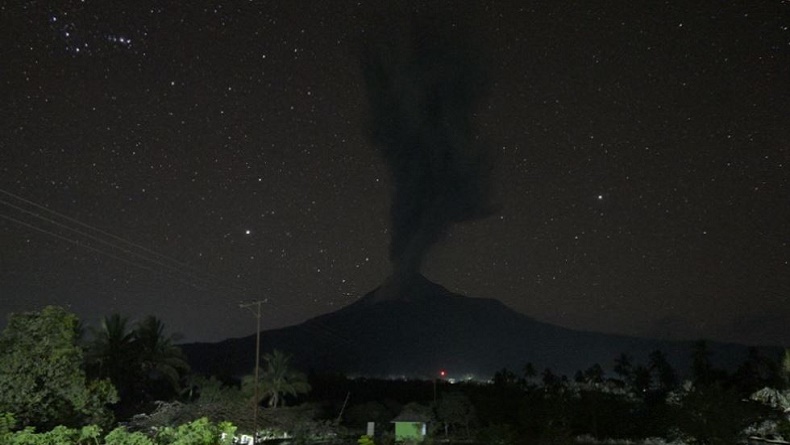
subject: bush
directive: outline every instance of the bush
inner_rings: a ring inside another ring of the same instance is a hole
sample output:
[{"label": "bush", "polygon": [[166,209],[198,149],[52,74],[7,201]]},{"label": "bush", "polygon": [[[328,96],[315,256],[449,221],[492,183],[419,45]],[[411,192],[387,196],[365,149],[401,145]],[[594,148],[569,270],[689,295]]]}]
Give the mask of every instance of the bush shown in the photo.
[{"label": "bush", "polygon": [[142,433],[138,432],[130,432],[124,427],[119,427],[109,433],[105,438],[106,445],[156,445],[152,440]]},{"label": "bush", "polygon": [[13,414],[9,413],[0,413],[0,440],[3,440],[0,443],[5,443],[5,439],[10,435],[15,426],[16,422]]},{"label": "bush", "polygon": [[5,445],[150,445],[233,445],[236,428],[232,423],[222,422],[216,425],[210,422],[205,417],[190,423],[181,425],[175,428],[171,427],[164,428],[153,439],[140,432],[130,432],[124,427],[116,428],[104,437],[104,442],[100,441],[101,435],[101,429],[95,425],[90,425],[77,430],[60,425],[48,432],[36,433],[35,427],[28,427],[18,432],[0,435],[0,444]]},{"label": "bush", "polygon": [[107,380],[92,381],[87,379],[83,367],[83,352],[78,343],[78,320],[76,316],[59,307],[46,307],[42,311],[13,314],[9,317],[7,326],[0,334],[0,412],[12,412],[19,427],[35,426],[41,428],[51,428],[57,425],[79,426],[99,422],[110,422],[111,415],[106,406],[119,400],[115,389]]},{"label": "bush", "polygon": [[79,444],[80,431],[60,425],[45,433],[36,433],[34,427],[29,427],[10,435],[8,445],[62,445]]},{"label": "bush", "polygon": [[176,428],[170,427],[166,427],[157,434],[155,438],[157,443],[164,445],[214,445],[219,441],[220,433],[219,429],[205,417],[189,423],[180,425]]}]

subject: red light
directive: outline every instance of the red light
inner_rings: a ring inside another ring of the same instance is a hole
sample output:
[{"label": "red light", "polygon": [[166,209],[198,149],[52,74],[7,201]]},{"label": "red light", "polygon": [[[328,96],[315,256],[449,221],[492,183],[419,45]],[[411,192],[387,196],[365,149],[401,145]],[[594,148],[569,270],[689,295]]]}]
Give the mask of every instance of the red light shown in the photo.
[{"label": "red light", "polygon": [[447,376],[446,375],[446,371],[442,370],[440,372],[440,376],[443,377]]}]

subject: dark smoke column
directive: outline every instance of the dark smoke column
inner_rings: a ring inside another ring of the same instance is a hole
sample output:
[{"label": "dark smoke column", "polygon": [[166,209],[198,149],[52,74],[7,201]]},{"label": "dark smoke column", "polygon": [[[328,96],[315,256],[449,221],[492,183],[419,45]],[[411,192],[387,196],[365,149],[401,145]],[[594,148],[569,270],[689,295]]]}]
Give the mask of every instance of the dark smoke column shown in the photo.
[{"label": "dark smoke column", "polygon": [[386,26],[379,27],[379,38],[369,38],[363,48],[362,63],[371,110],[370,130],[372,140],[380,149],[391,173],[393,184],[391,211],[392,235],[390,249],[393,273],[388,282],[378,292],[378,298],[408,298],[402,293],[419,272],[423,258],[431,246],[439,240],[451,224],[484,217],[491,213],[490,196],[491,152],[478,144],[474,137],[471,117],[485,86],[482,64],[472,48],[468,31],[445,19],[417,17],[407,31]]}]

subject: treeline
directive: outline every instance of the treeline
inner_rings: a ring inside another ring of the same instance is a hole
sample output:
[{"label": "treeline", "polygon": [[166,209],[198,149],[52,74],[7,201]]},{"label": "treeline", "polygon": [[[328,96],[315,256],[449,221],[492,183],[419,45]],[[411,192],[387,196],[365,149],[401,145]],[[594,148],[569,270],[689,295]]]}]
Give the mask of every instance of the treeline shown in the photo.
[{"label": "treeline", "polygon": [[179,395],[184,377],[189,373],[189,366],[184,355],[174,343],[174,337],[166,335],[164,324],[154,316],[147,317],[132,326],[126,318],[116,314],[104,318],[97,329],[86,329],[75,315],[59,307],[46,307],[42,311],[13,314],[9,317],[8,324],[0,337],[0,413],[12,413],[19,428],[33,426],[44,430],[60,425],[75,427],[89,424],[110,425],[117,414],[131,414],[154,400],[169,400]]},{"label": "treeline", "polygon": [[[750,397],[764,387],[789,388],[790,363],[762,355],[757,348],[751,348],[741,365],[731,373],[713,366],[707,343],[699,340],[691,349],[692,367],[689,380],[681,380],[661,351],[653,351],[642,364],[625,354],[614,359],[614,375],[607,376],[599,364],[578,372],[571,378],[555,374],[548,369],[539,373],[528,363],[520,373],[504,369],[494,374],[492,387],[469,386],[468,395],[478,409],[481,426],[499,426],[499,432],[528,440],[541,439],[556,443],[583,436],[595,439],[640,439],[658,437],[689,443],[736,443],[749,427],[767,420],[775,420],[777,429],[790,433],[790,425],[779,410],[772,410]],[[522,443],[511,439],[511,443]]]},{"label": "treeline", "polygon": [[[218,431],[226,432],[238,425],[250,433],[256,423],[251,417],[255,405],[277,408],[311,390],[307,377],[290,366],[290,355],[277,351],[263,355],[257,383],[252,374],[228,382],[193,374],[173,335],[167,334],[163,322],[152,315],[134,323],[117,314],[104,317],[96,328],[86,329],[75,315],[59,307],[47,307],[39,311],[11,314],[6,327],[0,335],[0,444],[77,443],[98,443],[108,430],[113,443],[150,443],[136,440],[144,436],[155,444],[194,443],[188,440],[179,442],[178,437],[210,436]],[[268,420],[281,435],[299,425],[301,417],[283,411],[284,420],[259,415],[261,428]],[[128,428],[115,428],[120,419]],[[198,443],[213,443],[215,437]],[[310,411],[308,421],[316,416]]]},{"label": "treeline", "polygon": [[[608,439],[638,440],[654,436],[683,443],[734,444],[746,434],[781,434],[790,439],[790,423],[781,410],[790,408],[790,352],[783,357],[764,357],[757,348],[750,348],[741,365],[731,372],[714,367],[706,342],[697,342],[690,352],[692,366],[685,381],[658,350],[640,360],[623,354],[613,359],[611,376],[597,363],[568,377],[545,369],[540,371],[527,362],[520,370],[501,369],[487,382],[451,383],[441,378],[430,380],[387,380],[301,373],[291,368],[289,355],[278,351],[264,355],[257,383],[252,375],[235,380],[190,374],[185,358],[160,320],[149,316],[134,324],[118,314],[105,317],[96,329],[85,329],[74,314],[53,306],[39,311],[12,315],[0,338],[0,435],[25,443],[97,443],[110,437],[142,443],[166,444],[180,435],[201,435],[218,442],[217,433],[237,427],[250,434],[256,425],[260,434],[292,434],[310,443],[310,438],[346,444],[371,421],[378,422],[375,444],[386,445],[394,440],[390,421],[404,413],[426,419],[430,426],[428,440],[453,440],[479,444],[572,443],[581,437],[592,442]],[[69,441],[49,440],[48,436],[70,437]],[[124,420],[126,427],[118,430],[116,420]],[[251,417],[257,404],[258,418]],[[281,408],[287,403],[298,407]]]},{"label": "treeline", "polygon": [[361,428],[370,420],[386,427],[394,417],[405,411],[426,413],[434,427],[433,436],[487,444],[572,443],[582,438],[592,442],[614,439],[637,441],[653,437],[676,443],[733,444],[743,440],[749,434],[790,438],[790,423],[782,411],[790,406],[779,406],[790,401],[790,352],[783,357],[767,357],[756,348],[749,349],[740,366],[730,372],[714,367],[707,343],[699,340],[690,351],[692,368],[681,373],[671,367],[662,351],[653,351],[641,361],[624,354],[612,359],[612,375],[607,375],[602,365],[595,364],[568,377],[546,369],[539,371],[529,362],[519,370],[503,369],[495,373],[489,382],[465,382],[452,384],[438,376],[435,380],[416,380],[348,379],[341,375],[310,375],[313,391],[309,397],[316,402],[333,401],[328,408],[336,412],[341,410],[348,395],[350,401],[343,414],[344,424],[350,428]]}]

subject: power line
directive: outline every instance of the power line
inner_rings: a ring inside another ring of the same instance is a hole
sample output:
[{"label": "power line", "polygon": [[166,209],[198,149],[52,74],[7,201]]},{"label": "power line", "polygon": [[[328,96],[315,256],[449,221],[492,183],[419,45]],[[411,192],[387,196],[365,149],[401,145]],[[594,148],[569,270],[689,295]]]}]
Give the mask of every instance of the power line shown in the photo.
[{"label": "power line", "polygon": [[[0,198],[0,203],[30,215],[34,217],[52,224],[95,241],[111,248],[120,250],[125,253],[165,268],[171,269],[195,279],[206,282],[206,284],[211,283],[207,279],[200,277],[192,273],[180,270],[171,265],[165,263],[138,253],[119,245],[74,228],[26,209],[19,207]],[[92,248],[96,252],[110,256],[110,255],[100,249]],[[89,245],[77,242],[76,240],[75,244],[85,247]],[[48,234],[53,234],[42,229],[41,231]],[[116,259],[120,258],[116,256],[111,256]],[[32,227],[32,224],[28,224],[28,227]],[[58,238],[64,239],[63,236]],[[156,271],[149,268],[149,270]]]},{"label": "power line", "polygon": [[[7,195],[28,204],[71,222],[109,237],[158,257],[165,259],[183,267],[190,268],[190,266],[171,257],[161,254],[136,243],[132,242],[121,237],[105,231],[94,226],[87,224],[63,214],[48,208],[42,205],[2,189],[0,189],[0,193]],[[75,229],[70,229],[75,231]]]},{"label": "power line", "polygon": [[[46,229],[38,225],[5,215],[0,214],[0,218],[4,219],[89,250],[135,267],[164,275],[200,290],[207,290],[210,284],[219,284],[243,295],[247,292],[246,288],[224,281],[218,277],[204,273],[186,264],[166,255],[161,254],[143,246],[50,209],[42,205],[0,188],[1,193],[49,213],[57,217],[119,242],[114,242],[55,220],[47,216],[19,206],[6,200],[0,199],[0,203],[34,218],[62,228],[68,232],[93,240],[112,249],[116,249],[135,258],[139,258],[142,262],[120,256],[114,253]],[[315,333],[319,332],[346,344],[351,344],[350,340],[339,334],[321,323],[312,323],[309,330]],[[268,303],[275,311],[287,311],[291,308],[301,307],[305,304],[280,304],[267,299],[252,304]],[[177,275],[182,275],[192,280],[197,280],[201,283],[190,282]],[[145,262],[160,266],[160,271],[153,267]],[[169,261],[174,264],[167,264],[157,258]],[[140,250],[144,253],[134,251],[128,247]]]},{"label": "power line", "polygon": [[[120,243],[105,239],[55,220],[49,217],[21,207],[0,198],[0,203],[38,219],[62,228],[68,231],[118,250],[149,263],[160,266],[163,270],[157,270],[139,262],[123,258],[119,256],[77,240],[53,232],[33,223],[27,222],[5,215],[0,215],[6,219],[46,234],[109,257],[153,272],[163,274],[199,289],[205,289],[211,285],[220,285],[224,287],[243,292],[244,288],[227,282],[218,277],[203,272],[173,258],[154,251],[143,246],[60,213],[27,199],[0,188],[0,193],[4,194],[70,222],[120,242]],[[173,274],[184,276],[191,280],[200,281],[199,285],[186,281]],[[158,259],[161,258],[174,264],[169,264]]]},{"label": "power line", "polygon": [[[146,265],[126,259],[94,247],[66,237],[61,235],[33,225],[9,216],[0,214],[0,218],[2,218],[27,227],[76,245],[96,252],[133,266],[157,273],[158,271]],[[193,283],[187,282],[177,276],[167,275],[181,282],[202,290],[206,289],[198,286]]]}]

